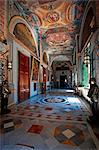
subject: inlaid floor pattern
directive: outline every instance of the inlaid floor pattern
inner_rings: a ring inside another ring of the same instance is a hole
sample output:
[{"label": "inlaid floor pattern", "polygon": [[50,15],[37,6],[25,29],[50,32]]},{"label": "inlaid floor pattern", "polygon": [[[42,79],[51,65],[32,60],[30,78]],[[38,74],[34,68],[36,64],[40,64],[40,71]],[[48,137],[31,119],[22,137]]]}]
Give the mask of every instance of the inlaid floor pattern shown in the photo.
[{"label": "inlaid floor pattern", "polygon": [[83,149],[90,150],[96,150],[96,146],[94,142],[94,140],[89,130],[88,125],[86,120],[89,113],[84,104],[80,98],[72,94],[67,94],[64,92],[59,95],[60,91],[58,91],[53,93],[54,92],[44,95],[39,95],[32,98],[22,103],[15,106],[11,109],[11,113],[7,115],[2,117],[1,134],[1,144],[2,150],[34,150],[32,149],[39,150],[85,150]]}]

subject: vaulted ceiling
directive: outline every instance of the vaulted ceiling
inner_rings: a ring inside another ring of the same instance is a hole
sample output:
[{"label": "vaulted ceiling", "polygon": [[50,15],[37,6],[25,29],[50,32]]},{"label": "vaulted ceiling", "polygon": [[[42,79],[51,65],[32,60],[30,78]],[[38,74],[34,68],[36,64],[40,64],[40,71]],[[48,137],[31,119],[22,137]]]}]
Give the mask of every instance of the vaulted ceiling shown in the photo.
[{"label": "vaulted ceiling", "polygon": [[16,0],[15,2],[14,0],[14,5],[19,9],[22,15],[29,23],[29,24],[37,30],[42,40],[43,51],[44,50],[50,55],[48,56],[55,55],[71,55],[74,49],[75,45],[75,35],[79,32],[80,26],[81,21],[84,9],[85,2],[82,0]]}]

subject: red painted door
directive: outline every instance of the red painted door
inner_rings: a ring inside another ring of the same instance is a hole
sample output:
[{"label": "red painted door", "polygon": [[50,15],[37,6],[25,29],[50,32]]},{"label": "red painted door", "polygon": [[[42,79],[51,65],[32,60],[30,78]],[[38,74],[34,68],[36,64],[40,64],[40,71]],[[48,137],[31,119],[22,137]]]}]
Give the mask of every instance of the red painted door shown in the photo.
[{"label": "red painted door", "polygon": [[29,73],[29,57],[26,56],[19,52],[19,77],[18,81],[19,79],[18,84],[18,96],[19,102],[23,101],[29,98],[30,89],[29,86],[30,88],[29,80],[30,82]]}]

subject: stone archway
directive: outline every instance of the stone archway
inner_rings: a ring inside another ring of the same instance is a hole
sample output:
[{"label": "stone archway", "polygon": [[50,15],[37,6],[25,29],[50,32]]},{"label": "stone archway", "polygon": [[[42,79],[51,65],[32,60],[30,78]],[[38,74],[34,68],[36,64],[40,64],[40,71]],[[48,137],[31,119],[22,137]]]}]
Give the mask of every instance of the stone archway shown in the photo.
[{"label": "stone archway", "polygon": [[9,26],[9,32],[13,35],[14,30],[17,24],[21,24],[25,25],[27,29],[28,29],[31,34],[31,35],[34,40],[35,46],[36,46],[37,54],[38,56],[38,45],[37,40],[38,42],[37,37],[35,29],[30,27],[30,25],[26,22],[27,21],[22,18],[23,17],[18,16],[14,16],[16,17],[11,18]]}]

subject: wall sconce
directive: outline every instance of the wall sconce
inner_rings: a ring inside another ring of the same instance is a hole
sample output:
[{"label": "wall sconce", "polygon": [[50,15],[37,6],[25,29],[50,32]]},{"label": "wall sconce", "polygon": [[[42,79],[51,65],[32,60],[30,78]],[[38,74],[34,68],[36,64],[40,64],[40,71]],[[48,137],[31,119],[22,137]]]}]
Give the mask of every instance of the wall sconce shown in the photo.
[{"label": "wall sconce", "polygon": [[8,69],[11,70],[12,68],[12,62],[8,62]]},{"label": "wall sconce", "polygon": [[46,74],[44,74],[44,77],[46,77]]},{"label": "wall sconce", "polygon": [[85,56],[84,59],[84,65],[85,63],[87,67],[90,62],[90,60],[89,56]]}]

